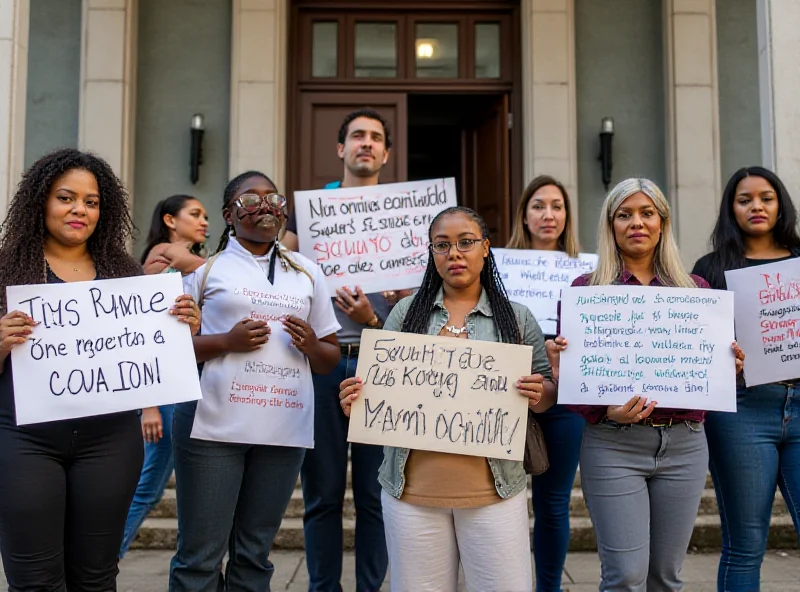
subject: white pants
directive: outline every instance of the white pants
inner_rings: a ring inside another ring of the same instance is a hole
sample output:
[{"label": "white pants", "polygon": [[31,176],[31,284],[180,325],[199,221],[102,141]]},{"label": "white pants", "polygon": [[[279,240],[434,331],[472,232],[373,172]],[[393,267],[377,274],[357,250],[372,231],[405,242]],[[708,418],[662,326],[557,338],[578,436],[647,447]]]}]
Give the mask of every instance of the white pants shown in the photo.
[{"label": "white pants", "polygon": [[512,498],[483,508],[457,509],[424,507],[400,501],[383,491],[381,495],[392,592],[455,592],[457,588],[459,560],[463,567],[467,588],[471,592],[532,592],[532,576],[529,525],[526,492],[524,491]]}]

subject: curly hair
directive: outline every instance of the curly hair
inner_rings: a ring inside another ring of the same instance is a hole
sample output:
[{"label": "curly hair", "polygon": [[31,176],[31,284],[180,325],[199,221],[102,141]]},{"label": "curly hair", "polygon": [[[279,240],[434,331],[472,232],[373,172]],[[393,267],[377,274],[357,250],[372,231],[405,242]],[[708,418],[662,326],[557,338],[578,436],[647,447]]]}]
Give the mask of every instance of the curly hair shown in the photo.
[{"label": "curly hair", "polygon": [[142,268],[127,251],[128,241],[133,238],[135,230],[128,207],[126,191],[107,162],[95,155],[74,149],[61,149],[41,157],[24,173],[8,209],[6,218],[0,227],[0,309],[6,310],[6,287],[12,285],[25,285],[45,283],[45,271],[44,243],[48,233],[45,222],[45,207],[53,184],[69,170],[81,169],[92,173],[97,181],[100,197],[100,214],[97,226],[87,242],[88,251],[93,261],[98,278],[108,279],[142,275]]}]

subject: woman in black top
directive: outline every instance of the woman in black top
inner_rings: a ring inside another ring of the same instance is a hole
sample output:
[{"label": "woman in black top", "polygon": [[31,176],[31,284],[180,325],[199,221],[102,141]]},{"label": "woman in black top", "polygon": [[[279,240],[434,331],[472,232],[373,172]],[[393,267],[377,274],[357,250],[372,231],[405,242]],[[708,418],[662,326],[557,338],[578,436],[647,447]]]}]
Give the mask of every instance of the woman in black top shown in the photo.
[{"label": "woman in black top", "polygon": [[[0,233],[0,327],[0,551],[10,591],[54,591],[107,592],[116,590],[117,558],[128,508],[137,484],[143,456],[142,434],[136,411],[21,426],[17,427],[10,350],[26,342],[34,324],[33,319],[21,311],[7,311],[6,286],[81,281],[141,275],[141,266],[127,254],[126,244],[133,231],[125,191],[108,164],[100,158],[70,148],[49,154],[33,164],[23,176]],[[172,312],[198,329],[199,312],[190,297],[181,296]]]},{"label": "woman in black top", "polygon": [[[780,486],[797,530],[799,509],[793,503],[800,498],[800,381],[790,381],[745,388],[742,383],[737,390],[737,413],[709,412],[706,419],[706,432],[712,473],[721,517],[723,545],[718,574],[718,590],[723,591],[759,590],[760,568],[764,556],[776,486]],[[713,251],[697,261],[692,273],[704,277],[714,289],[726,289],[724,271],[766,264],[798,257],[800,250],[796,210],[785,187],[774,173],[760,166],[742,168],[732,176],[724,191],[719,216],[712,237]]]}]

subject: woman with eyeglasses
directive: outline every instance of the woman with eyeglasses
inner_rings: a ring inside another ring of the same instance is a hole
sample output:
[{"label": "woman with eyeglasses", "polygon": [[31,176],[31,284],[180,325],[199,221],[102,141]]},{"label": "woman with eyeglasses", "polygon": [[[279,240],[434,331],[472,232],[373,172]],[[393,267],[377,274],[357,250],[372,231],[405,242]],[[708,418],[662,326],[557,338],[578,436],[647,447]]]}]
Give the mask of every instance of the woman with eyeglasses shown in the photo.
[{"label": "woman with eyeglasses", "polygon": [[[536,417],[548,450],[549,467],[543,474],[532,477],[532,505],[535,517],[532,537],[537,592],[560,592],[563,571],[570,541],[570,500],[578,465],[585,423],[584,418],[562,405],[557,404]],[[552,176],[542,175],[533,179],[525,189],[519,202],[513,232],[507,248],[514,249],[530,249],[565,252],[569,257],[578,257],[580,250],[572,219],[570,198],[564,186]],[[545,335],[545,340],[554,339],[555,335]]]},{"label": "woman with eyeglasses", "polygon": [[[310,372],[327,373],[335,367],[340,355],[335,333],[339,329],[323,274],[316,264],[282,246],[277,238],[285,219],[285,197],[277,193],[274,183],[261,173],[250,171],[233,178],[224,192],[223,213],[227,226],[215,255],[184,280],[185,288],[203,307],[201,332],[193,341],[197,360],[204,363],[201,377],[202,401],[176,405],[173,432],[179,530],[178,547],[170,568],[170,590],[174,592],[210,592],[218,590],[269,590],[273,568],[268,555],[298,477],[306,448],[313,447],[313,390]],[[228,558],[224,577],[220,568],[227,552]]]},{"label": "woman with eyeglasses", "polygon": [[[468,590],[483,591],[531,592],[532,578],[525,472],[520,461],[386,447],[378,478],[382,488],[382,505],[393,592],[456,591],[460,562],[463,567]],[[451,207],[436,215],[429,229],[431,252],[423,281],[417,295],[401,300],[390,314],[384,326],[385,330],[533,346],[531,374],[520,378],[515,386],[534,412],[546,411],[556,400],[541,329],[528,308],[508,300],[491,253],[486,223],[476,212],[464,207]],[[359,377],[345,379],[340,386],[340,402],[346,416],[363,383]]]}]

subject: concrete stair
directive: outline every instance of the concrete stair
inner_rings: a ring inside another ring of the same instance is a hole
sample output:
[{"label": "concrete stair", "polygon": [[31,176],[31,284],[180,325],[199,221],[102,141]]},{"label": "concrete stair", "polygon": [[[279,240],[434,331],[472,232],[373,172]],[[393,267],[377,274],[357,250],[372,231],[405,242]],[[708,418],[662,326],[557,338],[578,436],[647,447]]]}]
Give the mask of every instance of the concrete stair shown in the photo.
[{"label": "concrete stair", "polygon": [[[140,530],[131,548],[148,549],[174,549],[177,541],[177,510],[174,479],[172,478],[160,503],[154,508]],[[720,523],[715,495],[709,474],[703,494],[690,547],[694,551],[711,552],[718,551],[721,546]],[[571,529],[570,551],[596,551],[594,533],[580,486],[580,473],[578,473],[572,490],[570,519]],[[303,523],[303,499],[299,479],[284,516],[281,528],[275,540],[275,549],[300,549],[304,548]],[[768,547],[775,549],[794,549],[798,543],[792,521],[781,494],[777,492],[774,500]],[[344,512],[344,541],[346,549],[352,549],[354,542],[355,516],[352,491],[350,487],[350,471],[348,466],[348,488],[345,495]],[[529,511],[532,529],[533,522],[530,501],[530,489],[528,489]]]}]

